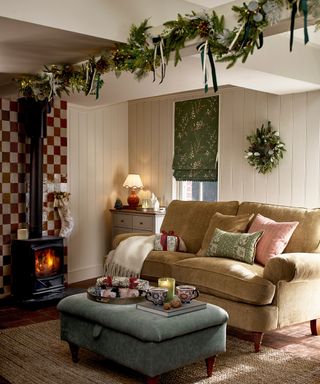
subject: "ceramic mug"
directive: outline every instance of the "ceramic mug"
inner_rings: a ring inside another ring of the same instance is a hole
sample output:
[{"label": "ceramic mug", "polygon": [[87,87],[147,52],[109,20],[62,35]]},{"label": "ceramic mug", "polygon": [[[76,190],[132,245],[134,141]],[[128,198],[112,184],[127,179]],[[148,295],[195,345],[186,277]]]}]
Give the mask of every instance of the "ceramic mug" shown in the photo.
[{"label": "ceramic mug", "polygon": [[185,285],[181,285],[176,287],[177,294],[180,299],[181,302],[184,303],[190,303],[192,299],[194,299],[198,297],[199,296],[199,292],[196,288],[195,286]]},{"label": "ceramic mug", "polygon": [[166,288],[156,287],[152,287],[154,288],[150,288],[146,293],[145,299],[149,301],[156,305],[164,305],[162,304],[166,301],[168,293],[168,289]]}]

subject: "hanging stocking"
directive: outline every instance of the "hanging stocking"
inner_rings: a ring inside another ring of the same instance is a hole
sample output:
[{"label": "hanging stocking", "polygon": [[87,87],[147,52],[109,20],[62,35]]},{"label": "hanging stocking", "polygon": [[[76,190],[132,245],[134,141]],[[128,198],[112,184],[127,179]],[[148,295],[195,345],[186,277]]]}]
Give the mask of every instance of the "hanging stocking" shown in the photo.
[{"label": "hanging stocking", "polygon": [[55,197],[54,202],[54,207],[58,209],[58,211],[61,221],[61,227],[59,235],[66,238],[69,237],[73,229],[74,225],[74,223],[69,206],[69,196],[64,197],[60,198]]}]

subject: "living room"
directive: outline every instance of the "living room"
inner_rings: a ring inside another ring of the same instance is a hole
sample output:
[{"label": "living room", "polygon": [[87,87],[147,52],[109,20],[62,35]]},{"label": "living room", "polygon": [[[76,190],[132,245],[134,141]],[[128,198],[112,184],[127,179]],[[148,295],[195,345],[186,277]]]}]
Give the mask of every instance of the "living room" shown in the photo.
[{"label": "living room", "polygon": [[[145,190],[153,192],[163,206],[167,206],[173,199],[178,198],[172,167],[174,148],[174,102],[219,95],[219,169],[218,194],[220,201],[253,201],[297,207],[314,208],[319,207],[319,141],[318,114],[320,98],[317,64],[318,48],[314,42],[304,47],[298,29],[292,52],[289,52],[289,32],[282,31],[281,36],[273,35],[265,38],[265,46],[251,56],[245,64],[237,63],[232,69],[225,69],[225,63],[216,63],[219,91],[215,94],[210,86],[208,94],[204,93],[200,59],[194,53],[186,55],[176,67],[170,62],[162,85],[156,80],[153,84],[151,75],[137,82],[130,73],[122,73],[118,79],[112,72],[104,76],[105,84],[100,91],[100,97],[77,95],[56,97],[49,119],[44,163],[47,168],[47,187],[62,188],[70,193],[70,208],[74,226],[67,242],[66,268],[65,279],[70,285],[103,275],[104,257],[111,248],[111,216],[109,209],[113,208],[117,197],[126,203],[127,191],[122,184],[129,173],[140,174]],[[115,41],[125,41],[131,24],[151,17],[150,24],[156,26],[175,18],[178,13],[200,12],[205,5],[178,0],[165,6],[144,1],[138,6],[123,1],[118,7],[109,0],[106,4],[92,3],[88,9],[84,4],[65,7],[57,1],[49,13],[35,1],[25,9],[13,1],[1,11],[2,18],[33,24],[46,28],[54,28],[94,38],[99,49]],[[24,193],[25,180],[18,177],[26,168],[20,164],[22,148],[18,134],[17,95],[12,97],[11,88],[3,87],[1,104],[2,116],[2,161],[9,169],[2,169],[2,174],[11,175],[2,180],[2,198],[9,198],[0,202],[7,211],[2,211],[1,255],[0,298],[5,300],[11,293],[11,243],[26,218],[25,200],[17,198]],[[285,156],[269,175],[261,175],[244,158],[248,143],[247,137],[268,120],[279,133],[286,148]],[[60,224],[58,212],[53,208],[53,201],[47,194],[45,231],[50,235],[58,235]],[[17,73],[17,69],[13,66],[2,72]],[[49,62],[38,62],[37,71]],[[20,55],[28,57],[28,50]],[[220,6],[231,8],[229,3]],[[95,41],[90,41],[92,51]],[[276,57],[282,58],[275,65]],[[18,200],[11,200],[14,194]]]}]

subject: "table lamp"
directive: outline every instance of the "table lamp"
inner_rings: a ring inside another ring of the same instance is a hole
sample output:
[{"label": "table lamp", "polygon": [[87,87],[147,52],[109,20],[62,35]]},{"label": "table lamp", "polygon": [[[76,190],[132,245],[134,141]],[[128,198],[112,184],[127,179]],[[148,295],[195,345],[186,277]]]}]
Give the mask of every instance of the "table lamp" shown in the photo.
[{"label": "table lamp", "polygon": [[136,190],[139,189],[143,188],[143,186],[140,175],[138,174],[129,174],[125,180],[123,184],[123,187],[130,189],[130,193],[127,199],[128,204],[130,209],[135,209],[139,204],[139,198],[137,194],[136,195]]}]

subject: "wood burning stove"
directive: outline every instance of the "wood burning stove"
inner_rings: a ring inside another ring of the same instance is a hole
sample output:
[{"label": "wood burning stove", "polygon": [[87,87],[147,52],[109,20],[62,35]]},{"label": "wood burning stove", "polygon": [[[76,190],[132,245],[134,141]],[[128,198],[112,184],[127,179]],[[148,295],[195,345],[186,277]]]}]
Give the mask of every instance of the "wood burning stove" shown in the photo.
[{"label": "wood burning stove", "polygon": [[20,301],[45,301],[55,298],[62,297],[64,288],[64,246],[62,237],[42,237],[42,216],[43,194],[43,140],[46,136],[47,120],[47,114],[49,107],[48,101],[37,101],[32,98],[22,98],[18,100],[19,109],[18,116],[20,126],[23,126],[26,133],[30,140],[30,175],[29,208],[29,239],[25,240],[14,240],[11,247],[12,261],[12,292],[15,298]]},{"label": "wood burning stove", "polygon": [[43,301],[61,297],[63,296],[64,284],[64,251],[63,238],[59,237],[43,237],[38,239],[16,240],[12,241],[12,255],[13,283],[12,292],[15,298],[20,301]]}]

